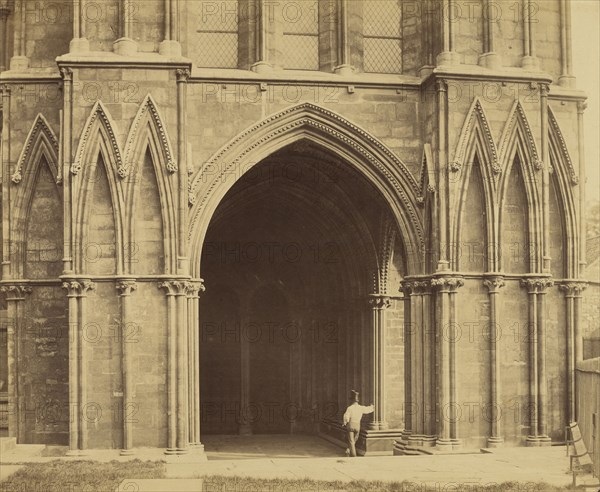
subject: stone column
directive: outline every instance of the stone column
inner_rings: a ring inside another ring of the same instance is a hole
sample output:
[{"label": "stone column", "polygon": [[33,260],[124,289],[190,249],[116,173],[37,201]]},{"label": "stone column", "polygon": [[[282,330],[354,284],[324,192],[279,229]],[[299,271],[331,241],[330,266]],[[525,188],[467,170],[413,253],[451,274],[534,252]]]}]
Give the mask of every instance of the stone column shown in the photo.
[{"label": "stone column", "polygon": [[275,49],[276,43],[272,43],[278,35],[282,36],[282,29],[277,27],[282,23],[279,19],[278,3],[265,0],[254,0],[255,11],[256,17],[254,25],[254,35],[255,43],[253,61],[251,64],[250,69],[255,72],[260,73],[270,72],[277,63],[279,58],[278,53]]},{"label": "stone column", "polygon": [[539,60],[537,59],[535,47],[535,34],[534,27],[537,21],[534,16],[537,9],[534,0],[523,0],[523,31],[524,35],[522,65],[523,68],[528,70],[535,71],[539,70]]},{"label": "stone column", "polygon": [[20,353],[22,341],[22,333],[24,329],[24,310],[22,305],[26,295],[32,292],[32,288],[24,283],[3,283],[0,286],[0,292],[5,293],[7,304],[7,314],[9,322],[7,329],[8,389],[8,404],[9,408],[8,417],[8,432],[10,437],[15,437],[18,444],[23,438],[23,430],[20,425],[21,415],[21,405],[19,400],[21,393],[19,390],[19,369]]},{"label": "stone column", "polygon": [[[551,271],[550,241],[550,162],[549,141],[548,118],[548,98],[549,86],[546,84],[540,84],[539,88],[540,92],[541,141],[542,165],[542,233],[543,231],[542,248],[543,255],[542,260],[541,271],[549,275]],[[540,271],[538,270],[529,270],[532,271]]]},{"label": "stone column", "polygon": [[73,73],[71,69],[67,67],[61,67],[60,72],[63,82],[63,104],[61,126],[61,150],[60,157],[63,159],[58,164],[63,183],[63,260],[63,273],[71,273],[73,270],[73,222],[72,185],[71,175],[72,135],[73,81]]},{"label": "stone column", "polygon": [[[582,302],[582,295],[587,285],[583,282],[579,282],[574,289],[574,312],[573,316],[574,326],[573,330],[574,340],[573,347],[574,345],[575,365],[583,359],[583,348],[581,324]],[[575,384],[573,392],[575,401],[577,399],[578,389],[575,380]],[[576,421],[580,418],[575,410],[574,420]]]},{"label": "stone column", "polygon": [[455,51],[455,30],[457,26],[456,18],[454,18],[455,6],[455,0],[442,0],[442,35],[443,51],[437,55],[437,65],[451,65],[460,64],[460,57],[459,53]]},{"label": "stone column", "polygon": [[436,334],[438,350],[438,402],[439,406],[438,415],[438,435],[436,446],[443,448],[454,448],[461,444],[457,436],[456,422],[457,418],[457,396],[455,363],[456,321],[455,296],[458,288],[464,284],[463,278],[455,276],[442,276],[432,279],[431,285],[438,288],[437,298],[438,314],[436,321]]},{"label": "stone column", "polygon": [[73,0],[73,37],[70,43],[69,51],[72,53],[84,52],[89,51],[89,42],[85,36],[85,17],[84,0]]},{"label": "stone column", "polygon": [[414,328],[412,322],[411,297],[413,289],[412,282],[404,280],[401,284],[400,289],[404,297],[404,390],[404,428],[402,432],[402,439],[407,440],[413,432],[412,416],[414,411],[413,407],[412,386],[412,342],[411,335]]},{"label": "stone column", "polygon": [[386,309],[391,306],[391,302],[388,296],[380,294],[371,294],[369,298],[369,304],[371,308],[372,322],[373,331],[372,336],[373,341],[372,350],[372,371],[373,375],[372,394],[372,401],[375,406],[373,420],[370,424],[370,429],[375,430],[383,430],[388,428],[385,413],[385,333],[386,329],[385,314]]},{"label": "stone column", "polygon": [[584,272],[587,264],[586,253],[586,228],[587,224],[586,217],[586,184],[587,180],[586,173],[586,163],[584,141],[584,114],[587,104],[585,101],[577,101],[577,126],[578,148],[578,175],[580,186],[578,187],[579,195],[578,207],[579,215],[579,262],[576,277],[580,277]]},{"label": "stone column", "polygon": [[[497,3],[490,0],[484,0],[483,7],[483,52],[479,57],[479,65],[487,67],[491,69],[498,69],[501,65],[501,58],[499,54],[495,52],[495,35],[494,28],[498,18],[498,14],[501,14],[500,7]],[[498,12],[494,11],[498,8]]]},{"label": "stone column", "polygon": [[136,402],[134,404],[135,392],[135,388],[133,380],[133,373],[131,349],[128,338],[128,330],[133,324],[130,313],[130,295],[138,288],[134,279],[125,279],[117,282],[116,287],[121,297],[121,329],[120,333],[122,354],[121,364],[122,372],[122,393],[123,443],[121,455],[133,455],[133,420],[128,416],[135,413]]},{"label": "stone column", "polygon": [[529,325],[528,329],[530,348],[529,352],[530,360],[529,390],[530,396],[530,433],[527,437],[526,444],[530,446],[550,445],[550,439],[546,434],[547,394],[547,384],[545,372],[545,305],[544,301],[545,289],[553,284],[552,280],[548,277],[529,277],[521,280],[521,285],[528,290],[529,302]]},{"label": "stone column", "polygon": [[120,37],[113,42],[113,51],[119,55],[128,56],[134,55],[138,50],[138,45],[132,38],[133,34],[132,29],[133,28],[131,16],[135,5],[129,0],[121,0],[120,4],[119,21],[120,19],[119,30]]},{"label": "stone column", "polygon": [[0,8],[0,44],[3,48],[0,48],[0,72],[7,70],[8,48],[8,18],[11,12],[10,8],[6,5],[2,5]]},{"label": "stone column", "polygon": [[575,88],[575,78],[572,74],[572,58],[571,35],[571,11],[570,0],[560,0],[560,16],[561,50],[561,74],[558,81],[561,86],[572,88]]},{"label": "stone column", "polygon": [[193,448],[199,448],[204,449],[201,443],[200,428],[201,419],[200,396],[200,339],[199,306],[199,293],[204,291],[205,289],[202,279],[197,279],[189,282],[187,293],[188,307],[188,329],[189,345],[188,356],[190,361],[188,375],[189,381],[189,411],[190,443]]},{"label": "stone column", "polygon": [[[1,213],[2,219],[2,240],[4,244],[2,246],[2,262],[1,267],[2,275],[2,279],[7,279],[11,277],[10,268],[14,246],[12,241],[11,228],[10,200],[11,192],[10,179],[2,179],[2,197],[1,195],[2,207]],[[11,172],[10,167],[11,158],[10,155],[10,130],[11,120],[10,115],[11,97],[11,89],[9,84],[1,84],[2,109],[2,142],[0,146],[0,151],[2,152],[0,164],[3,177],[9,177]]]},{"label": "stone column", "polygon": [[165,454],[185,454],[189,453],[188,386],[188,366],[190,362],[188,358],[188,338],[187,293],[190,287],[190,282],[183,279],[163,281],[158,287],[166,289],[168,306],[168,368],[167,372],[168,390],[168,445]]},{"label": "stone column", "polygon": [[355,69],[350,62],[348,31],[348,0],[337,0],[336,4],[337,22],[337,64],[334,68],[334,72],[340,75],[348,75],[354,73]]},{"label": "stone column", "polygon": [[88,434],[86,414],[87,398],[87,375],[88,355],[86,334],[87,312],[87,296],[89,292],[95,289],[95,283],[89,280],[80,280],[79,304],[78,337],[78,346],[79,352],[78,356],[79,378],[79,396],[78,398],[80,406],[78,414],[80,422],[79,427],[80,432],[79,437],[79,446],[80,454],[88,448]]},{"label": "stone column", "polygon": [[190,76],[190,69],[176,69],[177,101],[177,154],[178,158],[177,179],[178,190],[177,195],[178,199],[177,216],[177,234],[178,238],[177,245],[177,275],[187,275],[189,270],[189,260],[187,254],[188,218],[188,174],[187,151],[187,127],[186,123],[187,109],[187,82]]},{"label": "stone column", "polygon": [[69,450],[66,455],[78,455],[80,439],[79,435],[80,429],[80,417],[81,413],[80,398],[80,356],[79,358],[80,350],[79,345],[80,343],[78,301],[82,286],[78,281],[72,280],[63,282],[62,287],[67,290],[69,317],[68,315],[69,337],[69,407],[70,411],[69,440]]},{"label": "stone column", "polygon": [[17,6],[15,10],[18,14],[14,20],[13,25],[14,32],[13,53],[10,63],[10,70],[19,71],[24,71],[28,69],[30,61],[26,54],[26,13],[28,0],[16,0]]},{"label": "stone column", "polygon": [[489,326],[490,372],[490,405],[492,412],[486,416],[490,419],[490,434],[487,440],[488,447],[500,447],[504,442],[501,418],[502,418],[501,406],[499,400],[499,395],[501,391],[500,359],[497,348],[497,343],[501,335],[498,329],[497,310],[497,298],[499,291],[505,284],[502,276],[493,275],[483,280],[484,285],[488,288],[489,304]]},{"label": "stone column", "polygon": [[174,57],[181,56],[181,47],[177,30],[177,9],[176,0],[163,0],[163,7],[165,12],[163,30],[164,28],[164,37],[159,46],[159,52],[161,55]]}]

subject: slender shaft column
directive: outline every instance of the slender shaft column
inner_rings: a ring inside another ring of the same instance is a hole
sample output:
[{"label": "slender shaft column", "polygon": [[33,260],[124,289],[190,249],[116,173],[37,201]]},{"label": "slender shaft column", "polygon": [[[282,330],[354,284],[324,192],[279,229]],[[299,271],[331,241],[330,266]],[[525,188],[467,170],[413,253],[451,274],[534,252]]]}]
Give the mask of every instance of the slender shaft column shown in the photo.
[{"label": "slender shaft column", "polygon": [[176,313],[175,288],[174,281],[168,281],[159,284],[159,288],[163,288],[166,290],[167,302],[167,415],[168,425],[167,448],[164,454],[177,454],[176,446],[177,418],[177,348],[176,325]]},{"label": "slender shaft column", "polygon": [[69,455],[79,455],[81,409],[80,404],[80,351],[79,345],[80,341],[79,315],[78,310],[79,306],[78,299],[82,286],[80,282],[76,281],[63,282],[62,287],[67,290],[68,304],[69,314],[68,318],[69,328],[69,404],[70,414],[69,437]]},{"label": "slender shaft column", "polygon": [[187,247],[188,225],[188,193],[187,138],[186,112],[187,102],[187,82],[190,76],[190,69],[176,69],[177,91],[177,102],[178,162],[177,176],[178,188],[178,235],[177,268],[178,274],[188,274],[188,269]]},{"label": "slender shaft column", "polygon": [[89,42],[85,36],[85,0],[73,0],[73,37],[70,43],[70,47],[69,51],[73,53],[89,51]]},{"label": "slender shaft column", "polygon": [[241,435],[252,435],[252,426],[249,420],[250,406],[250,354],[250,346],[248,338],[248,332],[250,320],[247,318],[242,318],[242,327],[239,340],[240,346],[240,396],[240,413],[238,433]]},{"label": "slender shaft column", "polygon": [[575,87],[575,78],[572,74],[572,55],[571,32],[571,15],[570,0],[560,0],[560,27],[561,49],[561,74],[558,81],[560,86],[569,87]]},{"label": "slender shaft column", "polygon": [[18,443],[22,441],[23,437],[23,430],[21,424],[21,419],[22,406],[19,400],[21,396],[19,389],[19,365],[21,361],[20,357],[22,334],[26,327],[24,324],[24,311],[22,305],[26,295],[32,292],[32,288],[25,284],[3,284],[0,284],[0,292],[5,294],[7,303],[7,312],[9,323],[7,327],[7,343],[8,375],[8,403],[9,407],[8,418],[8,433],[10,437],[15,437]]},{"label": "slender shaft column", "polygon": [[575,327],[574,312],[574,292],[576,284],[568,283],[563,283],[558,287],[565,292],[566,310],[566,322],[567,376],[566,382],[567,390],[567,425],[575,420],[575,397],[574,393],[575,387],[575,350],[574,346],[575,340],[575,336],[574,331]]},{"label": "slender shaft column", "polygon": [[191,362],[189,366],[189,403],[190,425],[190,442],[193,448],[203,448],[200,437],[200,424],[201,420],[200,401],[200,334],[199,311],[199,293],[205,290],[203,282],[200,278],[189,283],[189,288],[187,293],[188,307],[189,357]]},{"label": "slender shaft column", "polygon": [[576,278],[581,277],[585,271],[587,263],[586,254],[586,185],[587,180],[586,173],[585,151],[584,142],[584,112],[588,104],[584,101],[577,102],[578,124],[578,174],[580,186],[578,187],[579,195],[579,263]]},{"label": "slender shaft column", "polygon": [[[582,301],[583,291],[588,286],[583,282],[579,282],[574,289],[574,340],[575,364],[583,360],[583,347],[581,329],[581,323]],[[574,396],[576,400],[578,397],[578,388],[575,381]],[[575,421],[579,420],[579,416],[576,412],[575,417]]]},{"label": "slender shaft column", "polygon": [[438,242],[437,248],[439,257],[438,262],[436,267],[437,271],[447,271],[450,265],[448,253],[448,233],[447,229],[448,219],[447,192],[448,193],[448,161],[447,143],[446,139],[447,133],[448,109],[447,104],[447,83],[444,79],[436,81],[438,124],[438,167],[437,172],[439,185],[437,194]]},{"label": "slender shaft column", "polygon": [[10,8],[7,6],[0,6],[0,42],[1,46],[0,51],[0,72],[7,70],[8,52],[8,18],[11,12]]},{"label": "slender shaft column", "polygon": [[411,387],[412,393],[413,411],[414,409],[412,424],[413,434],[410,439],[418,445],[422,445],[423,429],[423,410],[422,406],[423,400],[423,348],[422,302],[421,281],[414,281],[411,296],[411,321],[412,327],[411,338],[412,358],[411,362],[412,368],[412,382]]},{"label": "slender shaft column", "polygon": [[498,68],[502,65],[500,55],[495,52],[495,32],[494,30],[495,24],[501,14],[500,8],[496,2],[489,0],[484,0],[483,9],[483,53],[479,58],[479,65],[494,69]]},{"label": "slender shaft column", "polygon": [[370,428],[374,430],[388,428],[385,413],[385,345],[386,341],[385,332],[385,310],[391,306],[391,302],[389,297],[381,294],[371,294],[369,300],[372,312],[373,332],[373,350],[372,355],[373,381],[372,388],[373,396],[372,400],[375,407],[373,422],[371,422]]},{"label": "slender shaft column", "polygon": [[550,172],[549,142],[548,133],[548,98],[549,86],[546,84],[540,84],[541,130],[542,154],[542,160],[543,164],[542,171],[542,191],[543,231],[543,243],[542,247],[543,255],[542,272],[549,274],[551,266],[550,245]]},{"label": "slender shaft column", "polygon": [[74,208],[72,205],[72,185],[70,167],[71,167],[72,143],[72,94],[73,74],[72,70],[66,67],[61,67],[60,71],[63,82],[63,102],[61,136],[61,153],[62,161],[58,163],[63,183],[63,260],[63,273],[67,274],[73,271],[73,263],[72,250],[73,246],[72,229],[72,212]]},{"label": "slender shaft column", "polygon": [[9,85],[4,84],[1,86],[2,106],[2,141],[1,150],[2,152],[0,165],[2,166],[2,208],[1,212],[2,218],[2,263],[1,267],[2,271],[2,279],[6,280],[11,277],[10,269],[13,251],[14,246],[11,239],[11,229],[10,198],[11,192],[10,179],[5,178],[11,175],[10,164],[10,151],[11,97],[11,90]]},{"label": "slender shaft column", "polygon": [[534,0],[523,0],[523,26],[524,38],[522,63],[522,67],[528,70],[536,71],[539,70],[539,61],[537,58],[535,48],[535,37],[534,26],[537,21],[532,14],[534,14],[537,10]]},{"label": "slender shaft column", "polygon": [[435,445],[442,448],[455,447],[460,445],[456,430],[457,414],[457,396],[455,362],[456,322],[455,296],[457,289],[464,284],[463,278],[453,276],[442,276],[431,280],[432,286],[439,288],[437,298],[439,311],[436,326],[436,336],[438,345],[439,363],[438,375],[439,395],[438,403],[440,407],[438,413],[438,438]]},{"label": "slender shaft column", "polygon": [[177,17],[178,19],[176,0],[163,0],[163,7],[165,12],[163,30],[164,28],[164,38],[159,47],[159,52],[161,55],[174,57],[181,56],[181,47],[177,30]]},{"label": "slender shaft column", "polygon": [[15,11],[17,14],[13,24],[14,28],[13,49],[13,55],[10,62],[10,70],[19,71],[23,71],[29,69],[29,60],[26,53],[26,24],[27,0],[16,0],[15,3],[16,8]]},{"label": "slender shaft column", "polygon": [[537,324],[537,283],[536,279],[521,279],[521,285],[527,289],[529,307],[528,305],[529,318],[527,331],[529,346],[529,403],[528,407],[529,415],[529,424],[530,430],[526,441],[528,445],[533,446],[537,445],[538,439],[538,421],[537,423],[539,402],[538,401],[538,378],[537,339],[538,335]]},{"label": "slender shaft column", "polygon": [[86,414],[87,406],[87,374],[88,356],[86,332],[87,314],[87,296],[89,292],[95,289],[95,284],[89,280],[83,280],[80,282],[81,286],[79,297],[79,311],[78,348],[79,352],[78,356],[79,378],[79,396],[78,398],[80,406],[79,411],[79,447],[80,453],[88,448],[88,434]]},{"label": "slender shaft column", "polygon": [[413,411],[412,384],[412,350],[411,335],[414,328],[411,315],[411,303],[412,283],[409,281],[402,281],[400,288],[403,294],[404,302],[404,370],[404,428],[402,434],[405,440],[409,438],[413,431],[412,420]]},{"label": "slender shaft column", "polygon": [[258,73],[268,72],[273,69],[272,61],[270,55],[270,38],[269,25],[274,23],[273,12],[275,5],[270,3],[266,0],[255,0],[256,11],[255,36],[255,53],[254,55],[255,61],[251,66],[251,70]]},{"label": "slender shaft column", "polygon": [[134,402],[135,394],[135,387],[133,381],[133,373],[131,349],[132,349],[128,335],[132,330],[134,324],[130,317],[130,296],[137,288],[136,280],[129,279],[118,282],[116,286],[121,298],[121,340],[122,358],[121,362],[123,379],[122,387],[123,397],[122,413],[123,423],[123,443],[121,455],[129,455],[133,454],[133,427],[134,419],[132,415],[137,414],[136,403]]},{"label": "slender shaft column", "polygon": [[350,62],[348,36],[348,9],[347,0],[338,0],[336,5],[338,17],[337,30],[338,35],[337,40],[337,65],[334,69],[334,72],[341,75],[346,75],[354,73],[355,69]]},{"label": "slender shaft column", "polygon": [[437,65],[454,65],[460,63],[460,56],[455,50],[455,28],[460,16],[455,4],[455,0],[442,0],[442,31],[443,51],[437,55]]},{"label": "slender shaft column", "polygon": [[537,311],[538,319],[538,349],[539,369],[538,374],[539,404],[538,433],[541,441],[548,442],[551,441],[547,434],[548,397],[546,369],[546,313],[545,300],[547,288],[553,286],[553,281],[549,279],[541,279],[538,288],[538,307]]},{"label": "slender shaft column", "polygon": [[501,335],[497,321],[497,298],[499,289],[505,285],[503,278],[500,276],[493,276],[484,280],[484,285],[488,288],[489,302],[489,331],[490,355],[490,402],[491,412],[486,415],[490,420],[490,435],[487,440],[488,447],[500,447],[504,442],[502,424],[502,414],[499,396],[501,391],[500,359],[497,348],[497,343]]},{"label": "slender shaft column", "polygon": [[133,35],[132,30],[132,21],[131,17],[133,5],[130,0],[121,0],[120,4],[119,21],[119,37],[113,44],[113,48],[114,52],[124,56],[130,56],[135,54],[138,50],[138,44],[132,39]]},{"label": "slender shaft column", "polygon": [[435,333],[432,321],[431,305],[431,287],[429,281],[422,281],[422,294],[421,298],[422,314],[421,319],[423,339],[423,401],[422,405],[423,423],[423,444],[426,446],[434,446],[437,437],[435,434],[435,403],[434,399],[435,387]]}]

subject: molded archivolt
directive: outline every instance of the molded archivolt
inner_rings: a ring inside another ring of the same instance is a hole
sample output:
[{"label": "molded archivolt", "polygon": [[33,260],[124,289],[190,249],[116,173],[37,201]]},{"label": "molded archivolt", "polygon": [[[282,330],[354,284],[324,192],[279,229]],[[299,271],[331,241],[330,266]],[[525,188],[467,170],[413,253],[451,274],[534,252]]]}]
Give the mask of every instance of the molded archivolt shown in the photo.
[{"label": "molded archivolt", "polygon": [[565,237],[563,237],[564,253],[566,255],[565,272],[567,278],[577,278],[579,242],[577,208],[572,186],[578,185],[579,179],[575,172],[566,144],[552,110],[549,107],[549,149],[551,169],[551,176],[555,187],[559,208],[563,213],[563,222],[565,229]]},{"label": "molded archivolt", "polygon": [[476,98],[473,102],[462,129],[453,161],[450,166],[450,180],[455,183],[456,197],[451,207],[450,226],[450,245],[449,252],[451,267],[457,271],[460,267],[460,258],[462,254],[461,239],[462,228],[467,226],[462,221],[474,163],[478,161],[482,182],[484,209],[487,218],[485,231],[487,255],[487,271],[496,271],[496,255],[493,249],[497,235],[497,212],[496,177],[499,172],[499,159],[495,143],[491,133],[489,124],[480,100]]},{"label": "molded archivolt", "polygon": [[176,208],[173,195],[176,184],[172,182],[172,176],[177,167],[167,132],[156,103],[151,96],[147,95],[140,106],[131,126],[125,150],[126,186],[125,194],[126,240],[131,250],[126,259],[130,262],[126,266],[127,272],[132,272],[134,266],[131,262],[135,259],[133,255],[140,241],[135,235],[135,226],[134,222],[138,208],[144,206],[141,190],[143,183],[143,169],[145,156],[149,153],[156,182],[159,196],[155,197],[159,201],[162,219],[161,237],[165,259],[164,264],[164,273],[170,273],[176,271]]},{"label": "molded archivolt", "polygon": [[[29,132],[15,170],[11,178],[15,186],[14,214],[12,223],[13,227],[12,236],[19,247],[15,248],[19,256],[15,258],[16,262],[12,263],[14,269],[12,273],[15,278],[22,278],[24,271],[25,254],[26,250],[25,246],[28,220],[31,220],[30,213],[32,204],[36,191],[43,166],[47,166],[49,172],[43,174],[50,174],[56,188],[56,194],[57,200],[62,201],[62,189],[59,185],[61,181],[58,168],[58,155],[59,147],[58,140],[47,121],[42,114],[38,114]],[[56,222],[57,226],[62,223],[62,212],[61,216]],[[62,251],[57,253],[62,257]],[[62,247],[62,238],[59,245]],[[59,208],[62,211],[62,203]]]},{"label": "molded archivolt", "polygon": [[73,197],[77,207],[73,212],[75,219],[75,225],[73,233],[73,243],[74,264],[76,273],[86,273],[88,268],[85,260],[88,248],[88,231],[90,219],[94,209],[94,187],[98,177],[97,167],[101,161],[104,166],[109,187],[114,218],[116,262],[115,271],[118,275],[124,272],[123,237],[124,211],[124,198],[119,176],[122,175],[123,163],[120,150],[115,137],[114,125],[107,110],[101,102],[97,101],[93,107],[82,132],[74,162],[71,169],[72,174],[79,177],[72,177],[73,187]]},{"label": "molded archivolt", "polygon": [[199,276],[201,250],[208,225],[219,203],[236,180],[223,178],[234,174],[237,179],[270,154],[298,140],[307,139],[329,150],[360,170],[382,195],[390,207],[402,235],[409,260],[408,267],[411,273],[418,273],[420,266],[419,258],[424,246],[423,226],[417,202],[418,184],[406,167],[387,147],[364,130],[332,111],[310,103],[302,103],[270,116],[245,130],[218,151],[199,171],[190,185],[189,196],[192,207],[190,213],[189,233],[191,244],[191,255],[192,275]]},{"label": "molded archivolt", "polygon": [[[542,176],[535,173],[541,169],[542,164],[537,151],[535,140],[522,105],[518,100],[513,107],[502,134],[500,147],[501,151],[500,158],[502,174],[499,184],[498,194],[500,198],[500,226],[502,225],[504,207],[510,175],[514,165],[519,165],[526,195],[526,202],[528,210],[528,247],[523,246],[522,251],[527,250],[530,262],[530,272],[542,271],[542,241],[543,237],[542,220],[542,199],[538,182]],[[498,245],[502,240],[502,227],[499,228]]]},{"label": "molded archivolt", "polygon": [[160,236],[164,246],[165,259],[164,274],[175,269],[174,245],[176,240],[175,211],[173,196],[174,190],[171,176],[177,169],[168,134],[155,101],[148,95],[141,104],[131,126],[123,155],[116,138],[116,127],[108,111],[100,100],[95,103],[83,129],[72,167],[74,198],[77,207],[75,211],[74,251],[77,273],[85,273],[84,261],[90,216],[94,208],[93,201],[98,162],[103,163],[108,181],[115,225],[116,274],[132,273],[134,247],[136,243],[134,221],[136,207],[144,207],[140,193],[144,160],[149,154],[159,195],[154,198],[160,202],[162,221]]}]

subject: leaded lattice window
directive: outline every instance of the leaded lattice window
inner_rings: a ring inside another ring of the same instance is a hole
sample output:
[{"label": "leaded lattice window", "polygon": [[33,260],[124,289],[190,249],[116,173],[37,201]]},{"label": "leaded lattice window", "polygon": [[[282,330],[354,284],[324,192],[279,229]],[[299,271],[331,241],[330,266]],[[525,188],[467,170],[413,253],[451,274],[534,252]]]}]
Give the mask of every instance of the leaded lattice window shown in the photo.
[{"label": "leaded lattice window", "polygon": [[402,46],[401,35],[401,0],[364,0],[363,10],[364,72],[385,73],[400,73],[402,68],[401,50]]},{"label": "leaded lattice window", "polygon": [[194,39],[196,57],[198,66],[216,68],[236,68],[238,64],[238,0],[221,0],[217,2],[200,1],[196,3],[198,9],[196,17],[198,25]]},{"label": "leaded lattice window", "polygon": [[282,48],[283,62],[283,67],[287,69],[319,70],[319,23],[318,4],[317,0],[295,0],[282,2],[282,8],[281,13],[283,21],[283,44]]}]

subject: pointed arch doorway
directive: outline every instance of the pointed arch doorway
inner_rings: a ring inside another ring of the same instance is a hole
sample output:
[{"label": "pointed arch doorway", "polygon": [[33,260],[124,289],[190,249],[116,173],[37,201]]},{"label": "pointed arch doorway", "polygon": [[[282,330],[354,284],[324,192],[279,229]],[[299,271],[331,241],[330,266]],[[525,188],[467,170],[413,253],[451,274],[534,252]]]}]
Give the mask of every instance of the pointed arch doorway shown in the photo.
[{"label": "pointed arch doorway", "polygon": [[[300,139],[276,151],[256,164],[230,187],[213,214],[202,245],[201,274],[208,288],[200,303],[200,400],[202,434],[263,434],[318,433],[323,421],[340,421],[350,388],[358,388],[367,404],[384,392],[378,385],[388,382],[385,392],[387,407],[380,408],[371,427],[386,428],[385,415],[402,425],[403,378],[401,371],[388,379],[378,376],[384,369],[384,350],[377,344],[374,330],[374,307],[367,302],[368,297],[383,290],[381,271],[385,262],[385,283],[394,286],[393,298],[406,267],[406,256],[389,207],[382,195],[364,175],[334,152],[307,139]],[[403,320],[399,311],[390,330],[401,339]],[[390,360],[400,353],[401,347],[389,347]],[[383,224],[392,229],[396,242],[386,240],[390,235]]]}]

